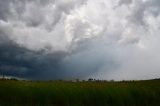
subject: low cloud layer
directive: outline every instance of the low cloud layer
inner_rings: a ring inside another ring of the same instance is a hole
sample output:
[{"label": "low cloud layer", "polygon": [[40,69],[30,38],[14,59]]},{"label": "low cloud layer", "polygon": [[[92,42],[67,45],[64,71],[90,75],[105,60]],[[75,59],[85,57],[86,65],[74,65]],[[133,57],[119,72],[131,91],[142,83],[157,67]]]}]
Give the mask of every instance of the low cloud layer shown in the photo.
[{"label": "low cloud layer", "polygon": [[40,80],[57,79],[74,79],[76,78],[85,79],[89,78],[122,80],[127,79],[147,79],[160,77],[160,58],[159,54],[160,50],[159,44],[160,40],[159,32],[160,33],[160,0],[84,0],[12,0],[0,0],[0,73],[13,76],[30,79]]}]

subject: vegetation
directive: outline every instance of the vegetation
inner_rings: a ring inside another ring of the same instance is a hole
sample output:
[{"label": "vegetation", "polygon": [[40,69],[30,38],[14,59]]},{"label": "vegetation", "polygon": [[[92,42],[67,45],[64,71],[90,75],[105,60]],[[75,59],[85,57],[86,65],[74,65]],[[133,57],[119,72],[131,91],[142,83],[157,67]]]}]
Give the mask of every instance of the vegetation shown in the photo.
[{"label": "vegetation", "polygon": [[0,106],[23,106],[21,105],[30,106],[160,106],[160,80],[137,81],[125,81],[117,82],[97,81],[80,81],[76,82],[66,81],[50,81],[46,82],[34,81],[28,81],[6,80],[2,80],[1,78],[0,83]]}]

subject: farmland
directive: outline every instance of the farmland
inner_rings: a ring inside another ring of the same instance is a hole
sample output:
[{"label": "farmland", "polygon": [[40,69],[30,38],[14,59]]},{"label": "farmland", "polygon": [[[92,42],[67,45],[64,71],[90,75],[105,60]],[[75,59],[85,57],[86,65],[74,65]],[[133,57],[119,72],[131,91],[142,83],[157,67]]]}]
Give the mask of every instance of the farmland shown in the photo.
[{"label": "farmland", "polygon": [[156,80],[136,81],[123,81],[117,82],[97,81],[99,82],[93,81],[78,82],[64,81],[24,81],[4,80],[0,80],[0,106],[19,106],[23,105],[28,106],[160,106],[160,80]]}]

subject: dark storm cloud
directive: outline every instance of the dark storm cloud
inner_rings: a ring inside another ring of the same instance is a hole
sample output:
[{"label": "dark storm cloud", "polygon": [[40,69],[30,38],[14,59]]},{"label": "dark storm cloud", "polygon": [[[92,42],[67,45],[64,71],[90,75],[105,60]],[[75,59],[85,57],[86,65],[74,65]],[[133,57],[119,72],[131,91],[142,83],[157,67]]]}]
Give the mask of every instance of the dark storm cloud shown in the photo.
[{"label": "dark storm cloud", "polygon": [[61,64],[60,63],[61,59],[67,54],[59,52],[53,54],[49,54],[45,53],[45,51],[41,50],[43,51],[34,52],[19,46],[11,41],[7,40],[9,41],[1,41],[0,46],[0,73],[6,75],[12,75],[17,76],[22,78],[39,79],[56,79],[65,78],[65,72],[61,70],[60,69]]},{"label": "dark storm cloud", "polygon": [[41,80],[54,79],[61,79],[63,76],[64,80],[67,76],[63,70],[60,70],[60,66],[61,66],[60,62],[62,58],[64,58],[67,53],[59,51],[60,52],[48,53],[47,54],[48,47],[40,50],[41,51],[33,51],[21,46],[17,44],[8,37],[8,33],[9,34],[13,33],[8,29],[4,27],[0,26],[0,74],[3,75],[1,74],[7,75],[14,76],[22,78],[37,79]]},{"label": "dark storm cloud", "polygon": [[[70,53],[65,52],[61,51],[52,53],[47,53],[48,49],[49,48],[44,48],[43,50],[37,51],[32,51],[18,45],[13,42],[4,36],[4,38],[1,36],[0,38],[2,38],[0,41],[0,72],[1,74],[14,76],[22,78],[27,78],[35,80],[39,80],[60,79],[73,79],[78,78],[82,79],[85,78],[92,73],[96,73],[104,64],[110,71],[113,67],[115,68],[116,66],[116,62],[109,56],[113,56],[109,52],[105,50],[107,48],[101,48],[99,49],[104,49],[103,54],[102,51],[97,52],[96,50],[99,45],[103,45],[104,44],[95,45],[95,49],[94,47],[90,52],[89,48],[95,43],[94,39],[92,42],[90,41],[87,43],[83,42],[79,42],[80,46],[74,50]],[[108,57],[103,58],[108,53]]]}]

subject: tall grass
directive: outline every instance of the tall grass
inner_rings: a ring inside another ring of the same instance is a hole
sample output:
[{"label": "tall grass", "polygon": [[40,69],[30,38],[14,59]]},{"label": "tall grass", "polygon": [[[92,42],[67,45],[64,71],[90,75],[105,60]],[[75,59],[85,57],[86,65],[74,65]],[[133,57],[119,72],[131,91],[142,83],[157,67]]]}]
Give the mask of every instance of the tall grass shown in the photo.
[{"label": "tall grass", "polygon": [[18,106],[24,105],[29,106],[160,106],[160,80],[145,81],[123,82],[62,82],[64,81],[56,82],[57,81],[49,82],[40,82],[20,81],[4,80],[0,80],[0,106]]}]

